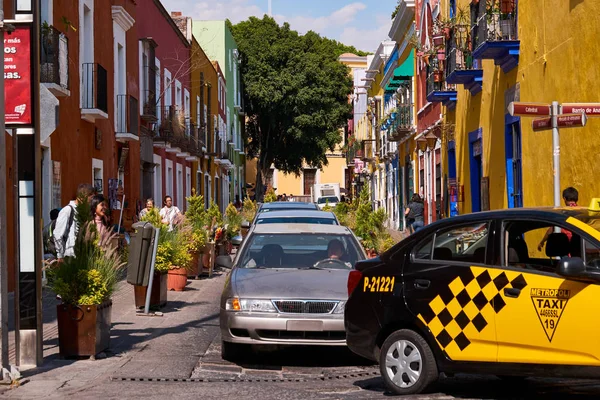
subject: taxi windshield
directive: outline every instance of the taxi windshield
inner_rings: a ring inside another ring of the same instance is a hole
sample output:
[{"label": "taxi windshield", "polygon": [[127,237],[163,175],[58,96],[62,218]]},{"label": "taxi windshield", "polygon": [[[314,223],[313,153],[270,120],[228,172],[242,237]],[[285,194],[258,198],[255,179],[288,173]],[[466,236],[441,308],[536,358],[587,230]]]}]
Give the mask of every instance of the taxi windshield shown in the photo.
[{"label": "taxi windshield", "polygon": [[[355,239],[351,235],[329,234],[285,234],[255,234],[250,237],[250,241],[239,258],[241,268],[282,268],[307,269],[316,266],[325,269],[352,269],[356,262],[364,258]],[[335,260],[323,264],[322,260]]]}]

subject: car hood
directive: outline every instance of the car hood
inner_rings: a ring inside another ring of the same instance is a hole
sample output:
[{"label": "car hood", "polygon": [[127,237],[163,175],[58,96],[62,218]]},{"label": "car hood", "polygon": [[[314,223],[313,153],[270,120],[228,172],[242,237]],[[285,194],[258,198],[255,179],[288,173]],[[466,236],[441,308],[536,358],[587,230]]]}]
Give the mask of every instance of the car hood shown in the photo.
[{"label": "car hood", "polygon": [[258,269],[236,268],[232,275],[232,284],[235,294],[241,298],[296,299],[319,299],[346,300],[348,296],[347,291],[347,281],[350,270],[335,269],[325,270],[269,269]]}]

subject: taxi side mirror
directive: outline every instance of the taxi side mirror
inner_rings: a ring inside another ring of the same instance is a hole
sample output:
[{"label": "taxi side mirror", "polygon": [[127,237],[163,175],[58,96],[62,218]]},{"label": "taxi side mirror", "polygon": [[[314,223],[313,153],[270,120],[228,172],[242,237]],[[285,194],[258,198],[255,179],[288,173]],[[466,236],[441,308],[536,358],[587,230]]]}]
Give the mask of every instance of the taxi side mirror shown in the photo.
[{"label": "taxi side mirror", "polygon": [[600,273],[596,272],[587,271],[585,264],[582,258],[578,257],[563,257],[559,262],[557,268],[557,274],[571,279],[584,281],[589,282],[600,282]]},{"label": "taxi side mirror", "polygon": [[240,234],[237,235],[231,239],[231,242],[232,246],[239,247],[241,244],[243,240],[243,236]]}]

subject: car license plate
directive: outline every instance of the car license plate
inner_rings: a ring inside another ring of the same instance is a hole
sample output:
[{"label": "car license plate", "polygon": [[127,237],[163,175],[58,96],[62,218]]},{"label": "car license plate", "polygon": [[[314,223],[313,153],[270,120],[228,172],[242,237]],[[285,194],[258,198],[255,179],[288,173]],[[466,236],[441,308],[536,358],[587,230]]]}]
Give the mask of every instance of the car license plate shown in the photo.
[{"label": "car license plate", "polygon": [[287,331],[323,331],[323,321],[298,320],[287,321]]}]

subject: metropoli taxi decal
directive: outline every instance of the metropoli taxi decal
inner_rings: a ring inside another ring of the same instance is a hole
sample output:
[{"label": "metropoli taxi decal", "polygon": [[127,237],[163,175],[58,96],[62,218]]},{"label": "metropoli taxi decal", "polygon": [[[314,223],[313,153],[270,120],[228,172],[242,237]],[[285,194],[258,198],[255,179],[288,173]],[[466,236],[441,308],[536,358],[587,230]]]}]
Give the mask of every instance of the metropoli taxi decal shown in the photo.
[{"label": "metropoli taxi decal", "polygon": [[531,288],[530,293],[534,308],[549,342],[551,342],[558,326],[563,312],[571,296],[570,290],[564,289],[549,289]]}]

